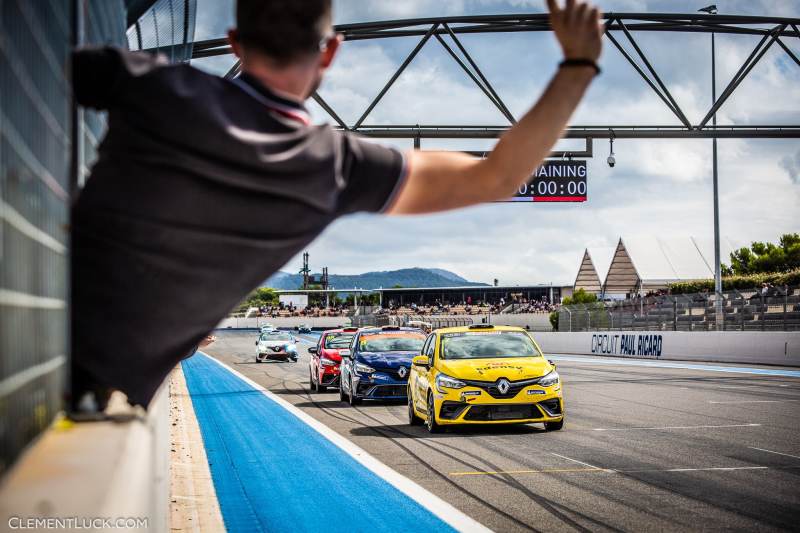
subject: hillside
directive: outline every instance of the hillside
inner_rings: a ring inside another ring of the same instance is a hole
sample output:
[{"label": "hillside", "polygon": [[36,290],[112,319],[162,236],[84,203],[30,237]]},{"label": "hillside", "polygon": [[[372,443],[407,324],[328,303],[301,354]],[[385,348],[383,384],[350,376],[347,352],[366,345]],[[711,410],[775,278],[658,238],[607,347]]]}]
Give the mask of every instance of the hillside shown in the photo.
[{"label": "hillside", "polygon": [[[390,271],[368,272],[356,275],[329,275],[329,281],[331,286],[337,289],[362,288],[366,289],[389,288],[399,285],[405,287],[439,287],[462,286],[483,286],[487,284],[471,282],[452,272],[442,269],[412,268]],[[302,275],[280,271],[267,280],[262,286],[286,290],[297,289],[302,286]]]}]

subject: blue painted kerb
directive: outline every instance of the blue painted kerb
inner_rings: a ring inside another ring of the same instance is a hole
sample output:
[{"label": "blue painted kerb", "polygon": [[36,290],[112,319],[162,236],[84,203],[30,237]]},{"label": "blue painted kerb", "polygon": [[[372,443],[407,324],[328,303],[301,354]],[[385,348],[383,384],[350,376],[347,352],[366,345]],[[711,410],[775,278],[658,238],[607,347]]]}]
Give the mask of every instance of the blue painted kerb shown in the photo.
[{"label": "blue painted kerb", "polygon": [[205,355],[199,353],[181,363],[203,439],[213,481],[226,528],[229,532],[291,531],[394,532],[416,529],[423,531],[453,531],[452,527],[364,466],[280,405]]}]

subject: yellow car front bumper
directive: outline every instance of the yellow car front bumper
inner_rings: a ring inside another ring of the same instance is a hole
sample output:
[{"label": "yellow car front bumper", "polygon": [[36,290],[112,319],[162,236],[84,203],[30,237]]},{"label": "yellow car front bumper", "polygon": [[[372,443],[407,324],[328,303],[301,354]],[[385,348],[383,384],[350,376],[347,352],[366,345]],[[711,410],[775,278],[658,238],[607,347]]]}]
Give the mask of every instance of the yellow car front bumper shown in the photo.
[{"label": "yellow car front bumper", "polygon": [[512,398],[497,398],[478,387],[469,387],[453,390],[447,388],[443,394],[437,390],[434,394],[434,404],[436,415],[436,422],[441,425],[474,424],[514,424],[544,422],[558,422],[564,418],[564,404],[560,384],[547,388],[532,386],[522,390]]}]

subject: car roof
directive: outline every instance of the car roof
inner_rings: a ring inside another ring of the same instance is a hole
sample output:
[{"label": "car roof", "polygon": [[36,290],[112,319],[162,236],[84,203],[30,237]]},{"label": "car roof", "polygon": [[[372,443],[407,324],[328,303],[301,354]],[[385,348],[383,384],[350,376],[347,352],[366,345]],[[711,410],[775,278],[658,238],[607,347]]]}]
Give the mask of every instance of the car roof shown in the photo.
[{"label": "car roof", "polygon": [[359,332],[359,328],[352,328],[349,327],[345,328],[337,328],[333,329],[325,330],[321,332],[321,335],[325,335],[331,333],[350,333],[355,334],[358,330]]},{"label": "car roof", "polygon": [[507,331],[516,332],[527,332],[524,328],[516,326],[500,326],[477,324],[478,325],[441,328],[434,331],[437,333],[453,333],[476,332]]},{"label": "car roof", "polygon": [[419,333],[424,335],[426,333],[419,328],[409,327],[399,327],[385,326],[383,327],[372,327],[362,328],[358,333],[375,333],[388,332],[414,332]]}]

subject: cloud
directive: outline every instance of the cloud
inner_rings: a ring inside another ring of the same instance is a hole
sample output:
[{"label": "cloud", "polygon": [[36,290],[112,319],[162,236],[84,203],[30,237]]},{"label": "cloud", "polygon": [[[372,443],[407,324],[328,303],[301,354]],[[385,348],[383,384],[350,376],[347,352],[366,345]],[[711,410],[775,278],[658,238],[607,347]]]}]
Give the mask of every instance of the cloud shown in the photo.
[{"label": "cloud", "polygon": [[796,184],[800,183],[800,150],[799,148],[795,154],[785,156],[781,159],[779,164],[781,168],[785,170],[792,182]]},{"label": "cloud", "polygon": [[[616,140],[617,167],[606,166],[607,141],[594,142],[595,157],[589,161],[589,201],[585,204],[494,204],[430,216],[408,217],[351,216],[335,222],[309,248],[313,268],[329,267],[332,273],[355,273],[418,266],[447,268],[473,280],[489,282],[495,277],[508,284],[551,283],[572,284],[585,246],[614,246],[619,236],[694,236],[701,239],[713,238],[711,140]],[[800,196],[800,141],[796,140],[719,140],[720,215],[722,236],[736,243],[775,239],[781,233],[798,230]],[[429,43],[365,121],[372,124],[408,123],[505,124],[504,119],[434,40]],[[551,34],[514,33],[464,36],[462,41],[513,113],[519,115],[531,106],[555,70],[559,52]],[[677,119],[608,41],[601,61],[604,70],[573,117],[572,124],[679,124]],[[414,38],[346,42],[320,93],[352,125],[419,39]],[[775,44],[718,112],[719,124],[796,124],[800,118],[800,68]],[[711,105],[710,35],[634,32],[634,36],[692,123],[697,123]],[[544,0],[459,0],[386,2],[370,0],[335,0],[337,23],[440,15],[542,12]],[[717,35],[717,95],[721,92],[759,40],[750,36]],[[731,0],[719,5],[723,13],[798,17],[800,4],[778,0]],[[607,12],[694,12],[699,4],[689,0],[611,0],[600,2]],[[204,38],[219,36],[230,23],[232,8],[214,0],[199,0],[214,11],[204,17]],[[423,148],[487,149],[491,141],[423,141]],[[319,107],[309,104],[317,121],[331,121]],[[298,271],[301,261],[298,255],[284,269]],[[575,142],[563,142],[558,146],[578,146]],[[410,142],[394,143],[406,149]]]}]

